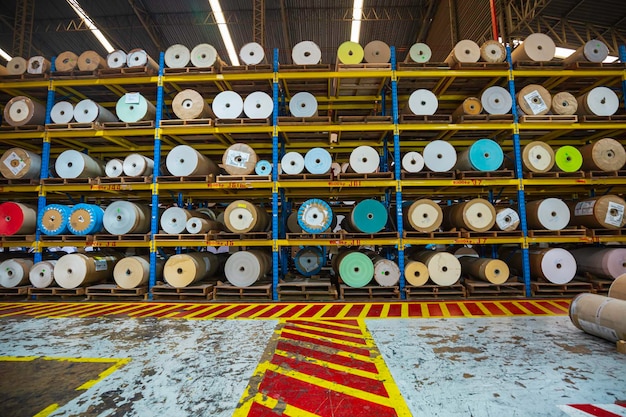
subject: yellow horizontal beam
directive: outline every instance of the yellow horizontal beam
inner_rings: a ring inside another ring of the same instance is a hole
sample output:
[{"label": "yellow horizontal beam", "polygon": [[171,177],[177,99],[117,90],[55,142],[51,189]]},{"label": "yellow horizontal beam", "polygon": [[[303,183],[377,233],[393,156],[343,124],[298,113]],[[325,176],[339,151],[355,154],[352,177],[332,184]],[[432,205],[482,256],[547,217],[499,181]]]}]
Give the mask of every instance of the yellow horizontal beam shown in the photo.
[{"label": "yellow horizontal beam", "polygon": [[49,138],[76,138],[99,137],[135,137],[139,136],[148,137],[155,137],[155,128],[132,128],[130,129],[83,129],[63,130],[51,129],[47,131]]},{"label": "yellow horizontal beam", "polygon": [[187,240],[183,239],[179,240],[166,240],[156,239],[155,243],[157,247],[203,247],[207,246],[216,247],[224,246],[231,247],[240,247],[244,246],[255,247],[271,247],[274,241],[270,240],[253,240],[251,239],[245,240]]},{"label": "yellow horizontal beam", "polygon": [[41,247],[71,246],[78,247],[92,247],[96,248],[113,247],[124,247],[122,248],[140,247],[149,248],[151,241],[62,241],[60,238],[58,241],[54,241],[48,240],[39,242]]},{"label": "yellow horizontal beam", "polygon": [[465,78],[480,78],[499,77],[508,78],[509,71],[505,69],[495,70],[477,69],[479,70],[461,70],[439,69],[421,69],[414,71],[403,71],[405,70],[396,71],[396,76],[400,82],[402,78],[447,78],[451,77],[458,78],[462,77]]},{"label": "yellow horizontal beam", "polygon": [[454,124],[432,123],[423,123],[401,124],[398,125],[400,132],[405,131],[439,131],[443,130],[452,131],[467,131],[484,130],[488,131],[501,130],[509,130],[513,131],[514,127],[514,123],[464,123]]},{"label": "yellow horizontal beam", "polygon": [[455,245],[478,245],[501,244],[522,244],[525,240],[521,237],[511,237],[489,238],[484,237],[480,238],[439,238],[435,237],[433,238],[406,238],[402,241],[404,245],[411,245],[418,246],[436,243],[436,244]]},{"label": "yellow horizontal beam", "polygon": [[475,186],[486,187],[495,186],[519,186],[519,180],[517,179],[478,178],[480,179],[456,179],[452,180],[434,179],[406,180],[401,180],[401,185],[403,189],[409,187],[442,187]]},{"label": "yellow horizontal beam", "polygon": [[47,89],[49,85],[49,80],[35,80],[27,81],[17,80],[15,81],[10,81],[0,82],[0,89],[5,89],[22,88],[20,89],[29,88],[43,88]]},{"label": "yellow horizontal beam", "polygon": [[143,76],[127,77],[122,77],[100,78],[75,79],[51,80],[52,89],[57,86],[61,87],[66,86],[75,87],[82,86],[86,86],[90,87],[95,86],[119,85],[140,84],[147,85],[152,84],[156,85],[158,81],[158,76]]},{"label": "yellow horizontal beam", "polygon": [[398,181],[392,180],[369,180],[364,180],[300,180],[290,181],[288,180],[278,181],[278,188],[290,189],[293,188],[297,189],[306,188],[351,188],[355,187],[359,188],[368,187],[396,187]]},{"label": "yellow horizontal beam", "polygon": [[624,73],[624,69],[602,69],[598,70],[594,69],[582,69],[570,70],[554,69],[524,70],[519,69],[517,70],[513,70],[513,74],[514,78],[535,77],[614,77],[621,78]]},{"label": "yellow horizontal beam", "polygon": [[547,122],[543,123],[539,122],[527,122],[518,124],[520,131],[529,130],[535,131],[540,130],[607,130],[611,129],[618,130],[626,130],[626,126],[624,123],[616,122],[607,122],[569,123],[553,123]]},{"label": "yellow horizontal beam", "polygon": [[335,246],[339,247],[344,246],[377,245],[386,246],[395,246],[399,244],[399,239],[370,239],[372,238],[364,239],[317,239],[313,237],[312,239],[281,239],[277,240],[278,246],[308,246],[312,245],[317,246]]}]

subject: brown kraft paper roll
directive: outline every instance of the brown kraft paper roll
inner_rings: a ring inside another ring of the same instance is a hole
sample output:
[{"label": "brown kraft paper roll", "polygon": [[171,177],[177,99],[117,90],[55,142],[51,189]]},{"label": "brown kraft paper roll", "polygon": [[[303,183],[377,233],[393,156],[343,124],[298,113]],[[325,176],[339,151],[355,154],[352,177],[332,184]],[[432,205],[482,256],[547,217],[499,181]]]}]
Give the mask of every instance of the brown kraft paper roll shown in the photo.
[{"label": "brown kraft paper roll", "polygon": [[615,299],[626,300],[626,273],[616,278],[611,285],[609,289],[608,296]]},{"label": "brown kraft paper roll", "polygon": [[470,97],[465,99],[459,107],[452,113],[452,117],[454,121],[458,120],[461,116],[466,115],[477,115],[481,113],[483,109],[482,104],[479,98],[474,97]]},{"label": "brown kraft paper roll", "polygon": [[413,230],[424,233],[428,233],[436,230],[440,228],[443,221],[443,212],[440,206],[432,200],[426,199],[420,199],[411,204],[409,207],[404,209],[404,219],[405,225],[411,227]]},{"label": "brown kraft paper roll", "polygon": [[461,264],[463,273],[468,275],[472,278],[498,285],[502,284],[508,280],[509,276],[509,269],[506,263],[499,259],[480,258],[464,256],[458,259]]},{"label": "brown kraft paper roll", "polygon": [[79,71],[92,71],[103,68],[107,68],[107,63],[106,59],[101,56],[96,52],[91,50],[83,52],[78,58],[77,64]]},{"label": "brown kraft paper roll", "polygon": [[4,109],[4,119],[10,126],[37,125],[44,125],[46,110],[45,106],[25,96],[16,96],[7,103]]},{"label": "brown kraft paper roll", "polygon": [[236,233],[261,232],[266,230],[269,225],[270,218],[267,212],[262,208],[258,207],[247,201],[243,200],[236,200],[228,205],[225,211],[224,221],[226,226],[231,232]]},{"label": "brown kraft paper roll", "polygon": [[521,89],[517,95],[517,104],[526,115],[542,115],[546,114],[550,111],[552,104],[552,98],[547,89],[540,85],[532,84]]},{"label": "brown kraft paper roll", "polygon": [[423,263],[418,261],[412,260],[407,258],[405,262],[405,268],[404,272],[405,278],[408,283],[413,286],[423,286],[428,282],[429,276],[428,270],[427,266]]},{"label": "brown kraft paper roll", "polygon": [[578,102],[575,96],[568,92],[559,92],[553,96],[552,101],[552,112],[559,115],[572,115],[576,114],[578,107]]},{"label": "brown kraft paper roll", "polygon": [[489,201],[481,198],[477,198],[465,202],[444,207],[444,228],[448,229],[457,228],[461,228],[478,232],[483,232],[491,229],[495,223],[496,215],[495,209]]},{"label": "brown kraft paper roll", "polygon": [[588,333],[605,339],[609,341],[616,342],[620,340],[626,340],[626,311],[626,301],[589,293],[583,293],[575,297],[572,301],[570,306],[569,315],[572,322],[576,327]]},{"label": "brown kraft paper roll", "polygon": [[[113,270],[113,276],[116,283],[120,288],[131,289],[147,285],[149,281],[150,271],[150,258],[149,254],[144,256],[134,256],[126,257],[118,261]],[[158,259],[156,265],[156,279],[161,281],[164,264],[163,260]]]},{"label": "brown kraft paper roll", "polygon": [[249,145],[242,143],[235,143],[228,148],[224,153],[222,159],[222,165],[224,170],[231,175],[249,175],[253,173],[258,159],[256,152]]},{"label": "brown kraft paper roll", "polygon": [[78,64],[78,55],[70,51],[64,51],[57,56],[55,60],[55,70],[59,72],[68,72],[72,71],[76,69]]},{"label": "brown kraft paper roll", "polygon": [[198,252],[194,253],[172,255],[166,262],[164,267],[163,274],[165,281],[170,285],[177,288],[186,287],[193,283],[203,280],[212,276],[216,273],[219,265],[218,257],[214,254],[209,252]]},{"label": "brown kraft paper roll", "polygon": [[583,161],[582,170],[596,170],[608,172],[621,170],[626,163],[626,151],[621,143],[614,139],[610,138],[603,138],[591,144],[583,146],[580,150],[583,157]]},{"label": "brown kraft paper roll", "polygon": [[203,98],[201,94],[195,90],[187,89],[177,93],[172,102],[172,108],[174,113],[179,119],[188,120],[202,118],[208,118],[215,117],[208,103]]},{"label": "brown kraft paper roll", "polygon": [[591,228],[614,229],[612,230],[620,229],[623,223],[624,217],[624,211],[626,203],[623,199],[615,195],[603,195],[605,196],[596,197],[577,202],[572,212],[572,224]]}]

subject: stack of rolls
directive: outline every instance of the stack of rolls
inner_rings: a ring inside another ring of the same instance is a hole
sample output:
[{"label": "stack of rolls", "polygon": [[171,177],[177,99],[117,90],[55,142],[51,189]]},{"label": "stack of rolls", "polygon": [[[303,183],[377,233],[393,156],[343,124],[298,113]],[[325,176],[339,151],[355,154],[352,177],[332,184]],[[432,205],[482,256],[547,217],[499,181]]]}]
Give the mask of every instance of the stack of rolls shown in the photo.
[{"label": "stack of rolls", "polygon": [[262,232],[267,231],[270,226],[271,222],[270,216],[265,209],[244,200],[236,200],[228,205],[224,213],[224,222],[227,229],[234,233]]},{"label": "stack of rolls", "polygon": [[70,289],[90,285],[107,281],[113,277],[113,270],[117,262],[124,257],[120,254],[114,253],[87,252],[89,253],[73,253],[62,256],[56,263],[54,267],[54,280],[60,287]]},{"label": "stack of rolls", "polygon": [[444,228],[449,229],[458,228],[478,232],[482,232],[490,230],[494,226],[496,219],[496,212],[494,206],[487,200],[480,198],[470,200],[449,206],[445,206],[443,210],[444,214],[444,220],[443,224]]},{"label": "stack of rolls", "polygon": [[270,252],[259,249],[240,251],[231,254],[224,265],[224,273],[227,280],[235,287],[248,287],[259,281],[265,276],[271,272],[272,268],[272,257]]},{"label": "stack of rolls", "polygon": [[[568,251],[562,248],[533,248],[528,250],[530,265],[530,274],[532,279],[561,285],[570,282],[575,276],[577,269],[576,261],[573,255]],[[517,248],[513,249],[504,247],[502,249],[499,257],[506,262],[510,269],[519,276],[523,275],[522,251]]]},{"label": "stack of rolls", "polygon": [[168,172],[175,176],[195,176],[199,175],[204,176],[213,175],[214,179],[219,173],[219,167],[211,160],[190,146],[186,145],[179,145],[170,150],[166,158],[166,165]]},{"label": "stack of rolls", "polygon": [[10,148],[1,155],[0,160],[0,173],[4,178],[11,179],[37,179],[40,177],[41,165],[41,156],[33,152],[20,148]]},{"label": "stack of rolls", "polygon": [[165,280],[170,286],[178,288],[186,287],[193,284],[211,277],[218,271],[219,265],[219,258],[214,254],[210,252],[195,252],[193,253],[178,254],[169,257],[165,263],[163,270],[163,276]]},{"label": "stack of rolls", "polygon": [[340,280],[344,284],[350,287],[359,288],[366,286],[370,283],[374,275],[374,265],[371,259],[365,254],[356,249],[351,249],[345,248],[336,255],[331,258],[332,268],[335,274]]}]

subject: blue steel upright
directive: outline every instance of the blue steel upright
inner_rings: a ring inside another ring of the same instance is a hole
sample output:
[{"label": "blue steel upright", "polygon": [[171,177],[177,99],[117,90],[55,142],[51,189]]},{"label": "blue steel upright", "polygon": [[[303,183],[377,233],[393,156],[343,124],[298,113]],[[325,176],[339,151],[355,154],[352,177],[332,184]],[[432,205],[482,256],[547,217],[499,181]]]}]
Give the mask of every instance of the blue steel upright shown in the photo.
[{"label": "blue steel upright", "polygon": [[279,279],[279,254],[278,245],[279,231],[278,222],[279,218],[278,207],[278,192],[277,188],[278,176],[278,118],[279,109],[278,82],[279,58],[279,50],[275,48],[273,54],[273,82],[272,86],[273,96],[273,103],[272,124],[273,128],[272,141],[272,179],[273,183],[272,192],[272,281],[272,300],[278,301],[278,294],[277,290]]}]

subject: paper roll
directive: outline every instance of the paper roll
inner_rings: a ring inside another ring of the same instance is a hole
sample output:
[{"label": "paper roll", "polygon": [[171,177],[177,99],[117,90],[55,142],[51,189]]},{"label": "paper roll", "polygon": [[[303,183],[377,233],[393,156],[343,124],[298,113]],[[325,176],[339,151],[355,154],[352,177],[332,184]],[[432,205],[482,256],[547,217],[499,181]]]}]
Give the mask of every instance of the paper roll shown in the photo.
[{"label": "paper roll", "polygon": [[430,199],[421,199],[412,203],[404,212],[404,217],[405,225],[409,226],[414,230],[419,232],[428,233],[439,229],[443,221],[443,212],[440,206]]},{"label": "paper roll", "polygon": [[264,209],[244,200],[236,200],[229,204],[225,211],[224,219],[226,227],[232,232],[235,233],[261,232],[266,231],[270,223],[270,218],[268,214]]},{"label": "paper roll", "polygon": [[478,62],[481,56],[481,50],[479,46],[473,41],[468,39],[464,39],[456,43],[456,44],[444,62],[449,65],[452,66],[457,63],[473,63]]},{"label": "paper roll", "polygon": [[129,201],[115,201],[108,206],[105,211],[103,217],[103,226],[107,232],[113,235],[138,234],[143,234],[150,231],[151,210],[150,206],[137,204]]},{"label": "paper roll", "polygon": [[462,103],[452,114],[453,121],[455,121],[459,118],[464,115],[477,115],[481,113],[483,108],[480,99],[473,97],[467,97]]},{"label": "paper roll", "polygon": [[350,250],[335,256],[338,258],[336,262],[336,272],[343,283],[352,288],[360,288],[370,283],[374,275],[374,266],[372,260],[365,254],[358,251]]},{"label": "paper roll", "polygon": [[413,173],[421,172],[424,167],[424,159],[420,153],[414,151],[410,151],[405,154],[402,159],[402,167],[406,172]]},{"label": "paper roll", "polygon": [[350,160],[350,168],[355,172],[360,174],[373,173],[378,170],[380,162],[380,157],[377,150],[369,146],[363,145],[356,148],[351,152],[349,162]]},{"label": "paper roll", "polygon": [[152,175],[153,171],[154,164],[153,160],[144,156],[140,154],[135,153],[128,156],[124,159],[123,166],[123,170],[125,175],[131,177],[139,177],[148,176]]},{"label": "paper roll", "polygon": [[298,211],[298,223],[304,232],[312,234],[323,233],[330,227],[333,220],[333,212],[329,204],[322,200],[314,198],[305,201],[300,207]]},{"label": "paper roll", "polygon": [[442,286],[450,286],[456,284],[461,276],[461,265],[458,259],[452,254],[445,252],[424,251],[413,254],[412,258],[425,264],[428,269],[430,279],[436,284]]},{"label": "paper roll", "polygon": [[44,74],[50,71],[50,62],[45,57],[41,56],[35,56],[28,59],[27,70],[28,74]]},{"label": "paper roll", "polygon": [[575,258],[579,273],[586,273],[591,275],[596,278],[614,280],[626,273],[626,248],[620,248],[584,247],[574,249],[570,251]]},{"label": "paper roll", "polygon": [[111,159],[106,163],[105,168],[105,173],[107,177],[118,177],[122,176],[123,172],[123,161],[119,159]]},{"label": "paper roll", "polygon": [[104,173],[102,164],[88,155],[74,150],[66,150],[59,155],[55,162],[55,171],[60,178],[94,178],[102,176]]},{"label": "paper roll", "polygon": [[59,72],[68,72],[73,71],[77,68],[78,60],[78,55],[70,51],[64,51],[58,55],[55,59],[55,70]]},{"label": "paper roll", "polygon": [[57,262],[54,268],[54,280],[60,287],[70,289],[93,284],[105,281],[112,277],[114,266],[122,256],[110,254],[102,254],[95,251],[90,253],[74,253],[62,256]]},{"label": "paper roll", "polygon": [[546,198],[546,199],[527,202],[526,208],[528,227],[530,229],[560,230],[568,226],[570,219],[570,211],[567,205],[563,200],[556,198]]},{"label": "paper roll", "polygon": [[624,222],[624,211],[626,206],[626,202],[620,197],[616,195],[602,195],[604,196],[590,198],[577,202],[572,211],[572,217],[571,221],[573,225],[584,226],[588,228],[617,229],[621,229]]},{"label": "paper roll", "polygon": [[293,233],[299,233],[297,234],[303,233],[303,230],[298,221],[298,213],[299,212],[295,211],[291,213],[287,219],[286,227],[287,227],[288,232]]},{"label": "paper roll", "polygon": [[150,57],[145,50],[138,48],[132,50],[128,52],[127,57],[126,63],[128,67],[146,67],[156,71],[159,69],[159,64]]},{"label": "paper roll", "polygon": [[412,114],[417,115],[434,115],[438,108],[438,100],[435,94],[430,91],[426,89],[418,89],[413,92],[409,97],[408,104],[408,108]]},{"label": "paper roll", "polygon": [[489,172],[498,170],[501,166],[504,160],[504,155],[500,145],[496,142],[490,139],[483,138],[476,141],[467,149],[460,152],[457,156],[457,160],[454,169],[464,171],[476,171]]},{"label": "paper roll", "polygon": [[122,68],[126,66],[127,60],[127,54],[122,50],[117,50],[110,52],[107,56],[107,66],[110,68]]},{"label": "paper roll", "polygon": [[0,236],[21,235],[30,234],[35,232],[37,224],[37,208],[30,205],[14,202],[4,202],[0,204]]},{"label": "paper roll", "polygon": [[615,114],[619,108],[620,102],[616,93],[612,90],[606,87],[596,87],[587,93],[577,98],[578,103],[577,114],[584,115],[611,116]]},{"label": "paper roll", "polygon": [[421,286],[425,285],[428,281],[429,277],[428,268],[424,263],[408,259],[405,262],[405,266],[404,275],[407,283],[413,286]]},{"label": "paper roll", "polygon": [[571,303],[569,313],[572,323],[578,328],[588,333],[605,339],[614,343],[626,339],[626,321],[622,319],[626,316],[626,301],[618,299],[614,299],[595,294],[587,293],[577,295]]},{"label": "paper roll", "polygon": [[543,62],[550,61],[554,58],[556,51],[556,47],[553,40],[547,35],[539,33],[534,33],[530,35],[512,52],[511,57],[513,63],[516,63],[520,61],[528,61]]},{"label": "paper roll", "polygon": [[337,50],[337,56],[339,61],[343,64],[360,64],[364,57],[364,52],[363,48],[358,42],[347,41],[340,44]]},{"label": "paper roll", "polygon": [[197,45],[191,50],[190,57],[191,62],[193,67],[206,68],[211,67],[215,65],[219,62],[219,57],[216,49],[211,45],[206,43],[202,43]]},{"label": "paper roll", "polygon": [[84,51],[78,58],[77,63],[79,71],[94,71],[98,69],[107,67],[107,60],[94,51]]},{"label": "paper roll", "polygon": [[585,170],[596,170],[609,172],[621,170],[626,163],[626,151],[621,143],[614,139],[610,138],[603,138],[591,144],[583,146],[580,150],[583,160],[582,168]]},{"label": "paper roll", "polygon": [[28,61],[21,57],[14,57],[8,61],[6,68],[10,75],[21,75],[27,72],[28,66]]},{"label": "paper roll", "polygon": [[391,50],[388,44],[379,40],[375,40],[368,43],[364,48],[364,58],[366,62],[371,63],[389,63],[391,56]]},{"label": "paper roll", "polygon": [[370,256],[374,265],[374,279],[381,287],[391,287],[397,285],[400,278],[400,270],[397,264],[393,261],[389,259],[386,259],[378,255]]},{"label": "paper roll", "polygon": [[481,103],[485,111],[490,114],[497,115],[506,114],[511,111],[513,101],[509,92],[504,88],[497,86],[493,86],[486,89],[481,95]]},{"label": "paper roll", "polygon": [[52,285],[54,281],[53,271],[57,261],[55,260],[50,260],[46,261],[40,261],[33,265],[29,272],[29,280],[33,287],[38,288],[44,288],[48,287]]},{"label": "paper roll", "polygon": [[552,104],[552,98],[548,90],[540,85],[534,84],[530,84],[520,90],[517,95],[517,104],[526,115],[542,115],[546,114],[550,111]]},{"label": "paper roll", "polygon": [[299,65],[314,65],[319,63],[321,59],[321,51],[318,45],[311,41],[303,41],[298,43],[293,47],[292,52],[292,60],[294,64]]},{"label": "paper roll", "polygon": [[222,224],[217,221],[201,217],[190,217],[187,221],[185,227],[188,233],[193,234],[205,234],[211,231],[219,231],[223,230]]},{"label": "paper roll", "polygon": [[380,201],[373,199],[364,199],[355,205],[350,214],[345,216],[341,224],[343,230],[353,233],[363,233],[374,234],[383,230],[387,224],[388,218],[388,210]]},{"label": "paper roll", "polygon": [[271,256],[267,252],[260,250],[250,250],[248,251],[241,251],[233,253],[227,260],[224,266],[224,272],[225,276],[230,283],[237,287],[247,287],[252,285],[266,275],[270,273],[272,266]]},{"label": "paper roll", "polygon": [[266,160],[260,160],[256,163],[255,168],[255,173],[258,175],[270,175],[272,171],[272,166],[270,162]]},{"label": "paper roll", "polygon": [[257,155],[253,149],[249,145],[242,143],[235,143],[228,148],[224,153],[222,159],[222,165],[224,170],[231,175],[249,175],[254,172],[258,159]]},{"label": "paper roll", "polygon": [[72,207],[69,219],[68,228],[71,234],[82,236],[91,235],[100,232],[103,228],[103,221],[104,211],[100,206],[82,203],[81,203]]},{"label": "paper roll", "polygon": [[27,285],[29,281],[29,273],[33,265],[33,261],[29,259],[19,258],[4,260],[0,265],[0,287],[11,288]]},{"label": "paper roll", "polygon": [[215,163],[188,145],[178,145],[169,152],[166,158],[166,165],[167,169],[172,175],[177,176],[212,175],[217,176],[219,169]]},{"label": "paper roll", "polygon": [[311,246],[307,246],[298,250],[294,257],[294,264],[298,273],[306,277],[310,277],[320,273],[327,260],[323,256],[323,252],[319,247]]},{"label": "paper roll", "polygon": [[74,107],[72,103],[67,101],[60,101],[55,103],[51,110],[50,116],[52,123],[65,124],[72,122],[74,118]]},{"label": "paper roll", "polygon": [[166,282],[170,285],[177,288],[182,288],[211,277],[216,273],[219,266],[219,259],[215,254],[208,252],[197,252],[195,253],[178,254],[169,257],[164,265],[163,276]]},{"label": "paper roll", "polygon": [[187,120],[212,117],[213,115],[212,111],[209,105],[203,98],[199,92],[191,89],[186,89],[178,93],[177,93],[172,102],[172,107],[173,111],[178,118],[183,120]]},{"label": "paper roll", "polygon": [[164,54],[164,61],[165,65],[169,68],[184,68],[189,64],[190,60],[190,50],[185,45],[179,44],[173,44],[167,48]]},{"label": "paper roll", "polygon": [[16,96],[9,101],[5,106],[4,111],[4,121],[12,126],[35,125],[44,125],[46,112],[45,106],[25,96]]},{"label": "paper roll", "polygon": [[289,102],[289,109],[292,116],[297,117],[311,117],[317,115],[318,105],[316,98],[310,93],[306,92],[299,92],[292,96]]},{"label": "paper roll", "polygon": [[161,214],[160,221],[161,229],[167,234],[181,234],[185,233],[188,220],[198,213],[179,207],[169,207]]},{"label": "paper roll", "polygon": [[508,207],[506,208],[501,208],[496,210],[496,216],[495,229],[503,231],[511,231],[515,230],[519,227],[520,221],[519,215],[516,210]]},{"label": "paper roll", "polygon": [[332,157],[330,153],[325,149],[321,148],[312,148],[305,154],[304,161],[304,166],[307,171],[312,174],[320,175],[329,173],[331,168],[332,161]]},{"label": "paper roll", "polygon": [[457,154],[455,148],[448,142],[441,140],[436,140],[428,143],[423,151],[424,163],[429,170],[435,172],[446,172],[452,170],[457,160]]},{"label": "paper roll", "polygon": [[588,41],[569,56],[563,60],[564,66],[574,62],[589,61],[587,62],[601,63],[608,57],[609,49],[605,43],[596,39]]},{"label": "paper roll", "polygon": [[221,119],[235,119],[240,117],[243,111],[243,99],[239,94],[233,91],[222,91],[214,99],[212,105],[212,111],[216,118]]},{"label": "paper roll", "polygon": [[141,94],[134,92],[136,93],[126,93],[116,102],[116,114],[119,119],[120,120],[127,123],[132,123],[147,120],[154,120],[156,113],[156,107],[143,96]]},{"label": "paper roll", "polygon": [[468,275],[472,278],[498,285],[505,283],[509,278],[510,273],[509,268],[503,260],[496,259],[469,257],[461,257],[459,259],[463,273]]},{"label": "paper roll", "polygon": [[36,179],[40,178],[41,162],[41,158],[39,155],[24,149],[18,148],[9,148],[0,158],[0,172],[4,178],[11,179]]},{"label": "paper roll", "polygon": [[[524,170],[528,171],[541,173],[550,171],[553,167],[555,162],[555,155],[553,149],[548,144],[538,141],[533,141],[524,146],[522,150],[522,161]],[[513,166],[512,163],[508,163],[509,167]],[[511,162],[513,157],[511,154]]]},{"label": "paper roll", "polygon": [[506,50],[503,44],[496,40],[486,40],[480,47],[480,55],[483,61],[487,62],[496,63],[504,62],[506,59]]},{"label": "paper roll", "polygon": [[77,123],[105,122],[111,122],[118,121],[117,117],[110,111],[104,108],[104,107],[89,99],[85,99],[78,102],[74,108],[74,117]]},{"label": "paper roll", "polygon": [[553,96],[552,103],[552,112],[559,115],[573,115],[577,113],[578,103],[575,97],[571,93],[567,92],[559,92]]},{"label": "paper roll", "polygon": [[460,246],[453,245],[446,248],[446,252],[452,253],[457,259],[464,257],[470,257],[479,258],[480,256],[476,249],[470,247],[464,246]]},{"label": "paper roll", "polygon": [[304,157],[298,152],[293,151],[285,154],[281,159],[281,167],[284,174],[291,175],[296,175],[301,174],[304,170],[305,166],[304,161]]},{"label": "paper roll", "polygon": [[552,169],[557,168],[565,172],[575,172],[579,171],[582,165],[583,161],[582,155],[578,149],[572,146],[566,145],[566,146],[559,147],[555,153],[555,165],[557,166]]},{"label": "paper roll", "polygon": [[444,220],[443,225],[445,229],[460,228],[477,232],[483,232],[489,230],[494,226],[496,218],[496,211],[492,204],[487,200],[480,198],[476,198],[465,202],[444,207]]},{"label": "paper roll", "polygon": [[265,55],[263,47],[259,43],[251,42],[244,45],[240,50],[239,56],[244,64],[249,65],[257,65],[264,61]]},{"label": "paper roll", "polygon": [[68,227],[72,210],[70,207],[64,205],[54,204],[49,204],[44,209],[39,226],[39,230],[46,235],[61,235],[70,233]]},{"label": "paper roll", "polygon": [[[113,277],[116,283],[120,288],[131,289],[147,285],[149,283],[150,273],[150,256],[130,256],[119,260],[113,270]],[[157,260],[156,267],[156,279],[161,280],[163,273],[164,262],[160,260]]]},{"label": "paper roll", "polygon": [[[574,277],[576,273],[577,267],[575,259],[569,251],[561,248],[547,248],[545,249],[529,250],[531,277],[536,279],[550,282],[556,284],[565,284],[571,281]],[[519,276],[522,270],[521,265],[521,253],[518,252],[510,258],[509,266],[515,267]]]},{"label": "paper roll", "polygon": [[431,48],[427,44],[423,43],[415,43],[410,47],[408,57],[412,61],[418,63],[425,63],[431,60],[432,54]]},{"label": "paper roll", "polygon": [[626,274],[623,274],[615,279],[611,285],[608,292],[608,297],[617,299],[622,300],[626,300]]},{"label": "paper roll", "polygon": [[261,91],[257,91],[249,94],[244,100],[243,109],[246,116],[253,119],[267,119],[272,115],[274,106],[272,97],[266,93]]}]

